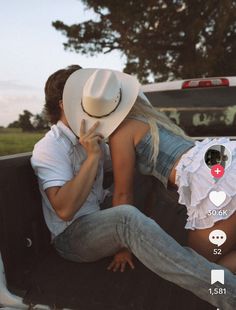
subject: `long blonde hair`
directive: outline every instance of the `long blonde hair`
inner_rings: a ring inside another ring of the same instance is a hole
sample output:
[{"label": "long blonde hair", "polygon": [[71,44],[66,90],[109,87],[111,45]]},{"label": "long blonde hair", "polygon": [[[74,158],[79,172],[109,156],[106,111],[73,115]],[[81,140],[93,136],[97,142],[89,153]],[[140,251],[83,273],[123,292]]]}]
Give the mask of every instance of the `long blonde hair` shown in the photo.
[{"label": "long blonde hair", "polygon": [[144,94],[140,92],[132,108],[126,118],[130,117],[141,116],[145,118],[148,123],[150,127],[150,131],[152,139],[151,140],[152,143],[151,148],[152,155],[151,160],[155,166],[159,150],[159,135],[158,124],[170,131],[177,135],[181,136],[186,139],[192,141],[192,138],[186,135],[184,131],[179,127],[172,122],[164,113],[160,112],[155,108],[151,104],[147,98]]}]

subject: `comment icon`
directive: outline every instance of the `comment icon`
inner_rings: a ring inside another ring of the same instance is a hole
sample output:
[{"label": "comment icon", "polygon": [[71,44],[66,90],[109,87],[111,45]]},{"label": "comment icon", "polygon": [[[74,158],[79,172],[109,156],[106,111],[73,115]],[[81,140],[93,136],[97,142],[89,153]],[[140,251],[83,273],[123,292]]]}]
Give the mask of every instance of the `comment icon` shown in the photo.
[{"label": "comment icon", "polygon": [[227,238],[226,233],[224,231],[220,230],[213,230],[209,235],[209,241],[213,244],[218,246],[219,247],[224,244]]}]

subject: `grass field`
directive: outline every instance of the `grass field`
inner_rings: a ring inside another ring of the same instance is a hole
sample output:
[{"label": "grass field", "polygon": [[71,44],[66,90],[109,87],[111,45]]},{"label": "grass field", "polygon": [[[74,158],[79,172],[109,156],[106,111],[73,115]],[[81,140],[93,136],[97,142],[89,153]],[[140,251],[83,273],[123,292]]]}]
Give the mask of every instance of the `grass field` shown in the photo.
[{"label": "grass field", "polygon": [[40,138],[44,136],[45,132],[32,132],[34,133],[26,132],[22,132],[21,129],[7,128],[0,128],[0,156],[15,154],[20,153],[29,152],[33,150],[34,145]]}]

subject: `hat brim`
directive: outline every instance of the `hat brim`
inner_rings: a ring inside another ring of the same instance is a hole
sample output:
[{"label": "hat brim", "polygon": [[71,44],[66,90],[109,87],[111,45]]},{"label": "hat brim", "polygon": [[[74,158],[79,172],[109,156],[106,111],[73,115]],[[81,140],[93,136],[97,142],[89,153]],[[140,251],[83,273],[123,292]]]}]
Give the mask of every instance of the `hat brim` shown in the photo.
[{"label": "hat brim", "polygon": [[[79,137],[80,133],[80,127],[82,119],[86,120],[86,131],[97,121],[101,122],[97,130],[100,133],[106,138],[117,128],[127,115],[134,104],[139,92],[140,88],[140,84],[136,78],[124,73],[118,71],[112,70],[114,72],[121,83],[121,100],[118,106],[115,111],[107,116],[101,118],[97,118],[89,116],[83,109],[81,104],[82,98],[83,88],[85,84],[88,79],[97,69],[94,68],[90,69],[80,69],[72,73],[66,81],[63,93],[63,105],[66,118],[73,132]],[[100,70],[106,70],[104,69],[99,69]]]}]

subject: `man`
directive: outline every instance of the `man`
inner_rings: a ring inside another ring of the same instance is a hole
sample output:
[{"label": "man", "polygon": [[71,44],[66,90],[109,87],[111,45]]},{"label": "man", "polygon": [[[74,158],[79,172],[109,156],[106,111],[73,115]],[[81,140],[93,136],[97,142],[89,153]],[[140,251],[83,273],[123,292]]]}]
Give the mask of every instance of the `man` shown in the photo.
[{"label": "man", "polygon": [[[45,137],[35,145],[31,162],[38,179],[43,201],[43,208],[45,220],[52,235],[52,242],[59,254],[66,259],[78,262],[92,262],[104,257],[117,254],[110,266],[111,270],[124,269],[127,261],[133,269],[132,258],[124,248],[128,249],[145,265],[156,274],[192,292],[199,297],[224,310],[234,310],[236,305],[236,277],[225,268],[225,284],[227,288],[227,295],[210,295],[208,291],[210,287],[210,275],[212,269],[222,269],[223,267],[209,262],[191,249],[186,247],[182,247],[173,239],[161,229],[159,225],[131,205],[123,205],[100,211],[100,205],[104,198],[105,194],[102,187],[104,168],[110,165],[109,153],[102,135],[96,130],[101,123],[97,122],[87,129],[83,119],[79,125],[79,132],[73,132],[64,113],[63,96],[64,86],[70,76],[81,70],[79,66],[71,66],[53,73],[46,82],[45,91],[46,102],[45,107],[53,125]],[[90,91],[94,91],[94,85],[87,85]],[[220,288],[221,286],[218,282],[214,284],[214,288]],[[84,88],[80,85],[74,85],[79,88],[82,93]],[[81,93],[81,105],[84,103]],[[136,82],[129,80],[135,86]]]}]

